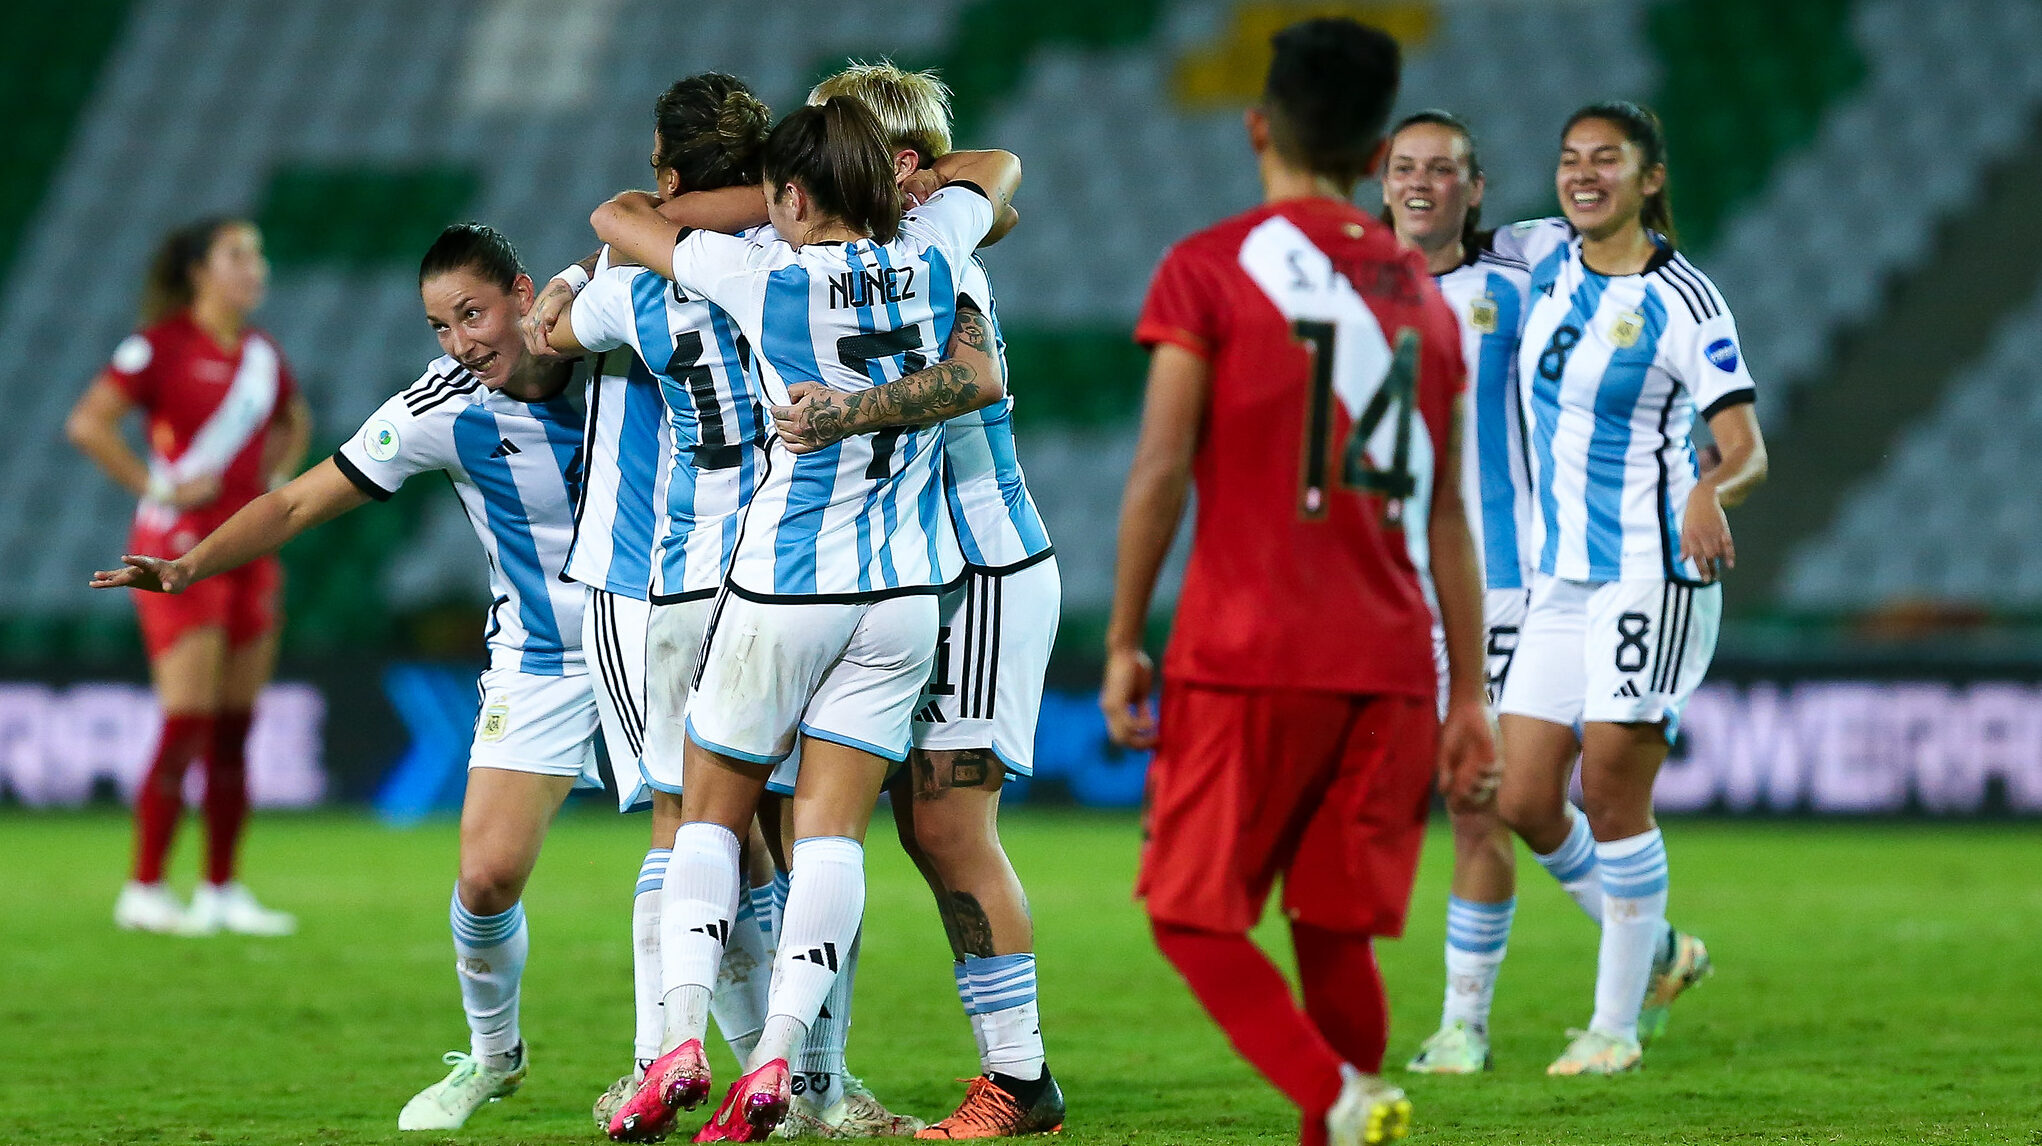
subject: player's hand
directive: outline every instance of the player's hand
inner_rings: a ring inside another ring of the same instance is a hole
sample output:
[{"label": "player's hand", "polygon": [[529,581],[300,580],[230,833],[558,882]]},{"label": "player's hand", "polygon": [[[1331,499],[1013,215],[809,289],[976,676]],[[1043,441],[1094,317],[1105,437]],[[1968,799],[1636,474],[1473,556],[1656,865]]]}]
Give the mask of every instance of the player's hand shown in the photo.
[{"label": "player's hand", "polygon": [[919,206],[943,186],[941,179],[929,168],[921,168],[909,175],[901,184],[904,209],[912,209]]},{"label": "player's hand", "polygon": [[1441,722],[1438,749],[1438,786],[1450,809],[1458,813],[1491,806],[1500,785],[1502,768],[1496,724],[1486,705],[1479,700],[1451,702]]},{"label": "player's hand", "polygon": [[1734,544],[1727,519],[1713,486],[1705,481],[1691,493],[1684,515],[1681,539],[1681,558],[1695,560],[1703,582],[1713,582],[1724,572],[1734,568],[1735,562]]},{"label": "player's hand", "polygon": [[561,315],[573,301],[574,293],[566,281],[555,277],[548,282],[535,299],[531,308],[519,321],[520,333],[528,352],[539,357],[560,358],[550,345],[550,336]]},{"label": "player's hand", "polygon": [[785,406],[774,405],[769,408],[776,431],[792,453],[799,455],[823,449],[847,436],[843,408],[835,393],[825,386],[811,382],[799,382],[789,388],[790,404]]},{"label": "player's hand", "polygon": [[222,486],[218,475],[204,474],[180,483],[173,488],[168,502],[175,508],[181,510],[200,508],[213,502],[220,494]]},{"label": "player's hand", "polygon": [[96,571],[89,585],[95,589],[125,588],[173,594],[180,593],[193,582],[189,569],[177,561],[141,555],[123,555],[123,567],[112,570]]},{"label": "player's hand", "polygon": [[1141,649],[1109,651],[1100,696],[1100,705],[1106,720],[1110,739],[1120,747],[1142,750],[1152,749],[1157,742],[1158,722],[1152,699],[1154,668],[1151,658]]}]

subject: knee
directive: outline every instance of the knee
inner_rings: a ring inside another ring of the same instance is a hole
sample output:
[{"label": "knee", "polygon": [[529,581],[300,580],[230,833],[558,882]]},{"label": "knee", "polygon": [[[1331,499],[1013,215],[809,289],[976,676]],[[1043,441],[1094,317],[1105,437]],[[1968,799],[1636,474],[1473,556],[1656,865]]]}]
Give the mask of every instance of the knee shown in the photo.
[{"label": "knee", "polygon": [[1506,826],[1498,806],[1493,804],[1480,810],[1451,813],[1449,819],[1453,843],[1457,862],[1499,854],[1510,856],[1510,829]]},{"label": "knee", "polygon": [[499,914],[510,909],[521,897],[525,879],[524,873],[513,866],[489,857],[465,857],[461,860],[457,892],[464,907],[473,914],[484,916]]},{"label": "knee", "polygon": [[1539,852],[1550,852],[1564,840],[1570,828],[1564,797],[1556,799],[1549,793],[1534,790],[1512,789],[1507,784],[1498,797],[1497,809],[1502,821],[1509,829]]}]

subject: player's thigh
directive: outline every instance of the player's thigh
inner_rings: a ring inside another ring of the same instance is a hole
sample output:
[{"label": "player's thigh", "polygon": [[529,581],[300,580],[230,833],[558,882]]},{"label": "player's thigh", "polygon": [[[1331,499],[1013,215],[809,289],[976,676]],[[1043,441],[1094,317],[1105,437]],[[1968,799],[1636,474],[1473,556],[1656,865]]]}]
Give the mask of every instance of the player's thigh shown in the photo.
[{"label": "player's thigh", "polygon": [[1210,688],[1168,681],[1161,692],[1160,740],[1148,772],[1138,893],[1153,920],[1224,932],[1244,932],[1256,923],[1278,872],[1287,867],[1311,808],[1333,779],[1351,715],[1349,698],[1339,694]]},{"label": "player's thigh", "polygon": [[1047,667],[1059,623],[1062,599],[1060,573],[1053,557],[1033,565],[1007,573],[970,572],[962,585],[942,596],[936,661],[913,728],[915,746],[934,751],[991,750],[1011,774],[1032,775],[1034,741]]},{"label": "player's thigh", "polygon": [[1585,726],[1582,751],[1583,809],[1597,838],[1604,841],[1630,837],[1652,829],[1652,789],[1670,748],[1661,726],[1655,723],[1614,723],[1592,722]]},{"label": "player's thigh", "polygon": [[1435,764],[1438,728],[1431,697],[1375,696],[1349,700],[1355,711],[1341,744],[1334,778],[1314,805],[1285,873],[1284,908],[1289,919],[1324,929],[1356,934],[1394,936],[1402,933],[1428,814]]},{"label": "player's thigh", "polygon": [[621,812],[644,805],[651,799],[641,770],[648,732],[647,643],[650,605],[646,601],[586,586],[583,634],[591,683]]},{"label": "player's thigh", "polygon": [[1712,659],[1720,627],[1722,601],[1720,585],[1684,585],[1670,580],[1608,582],[1599,586],[1588,601],[1585,616],[1584,665],[1587,681],[1583,722],[1662,725],[1669,743],[1677,730],[1679,716],[1701,682]]},{"label": "player's thigh", "polygon": [[757,764],[775,764],[794,750],[799,727],[825,675],[843,660],[871,604],[799,604],[753,601],[726,590],[717,598],[708,623],[699,671],[686,703],[686,724],[691,741],[725,758]]},{"label": "player's thigh", "polygon": [[676,795],[681,790],[687,728],[687,698],[699,668],[704,637],[716,602],[713,596],[651,604],[646,626],[645,679],[647,723],[640,766],[643,777],[653,789]]},{"label": "player's thigh", "polygon": [[1008,770],[990,749],[932,750],[915,748],[893,787],[895,814],[913,851],[947,863],[985,854],[999,847],[997,824],[1000,792]]},{"label": "player's thigh", "polygon": [[227,655],[226,630],[221,624],[184,628],[161,648],[152,648],[150,662],[152,686],[162,709],[168,715],[209,714],[219,711],[221,688]]},{"label": "player's thigh", "polygon": [[252,712],[263,690],[274,676],[281,634],[271,629],[238,644],[231,641],[224,657],[219,703],[223,712]]},{"label": "player's thigh", "polygon": [[802,746],[804,763],[792,800],[793,829],[796,840],[824,836],[841,836],[863,842],[884,778],[897,762],[861,748],[805,735]]},{"label": "player's thigh", "polygon": [[929,677],[935,651],[938,608],[934,594],[914,594],[879,600],[866,605],[838,659],[825,669],[800,717],[803,736],[802,782],[815,764],[809,756],[816,740],[856,749],[896,764],[906,760],[916,704]]},{"label": "player's thigh", "polygon": [[576,780],[572,777],[481,766],[469,769],[460,825],[461,884],[465,893],[478,894],[486,902],[469,906],[503,909],[502,901],[519,897],[536,863],[547,829]]},{"label": "player's thigh", "polygon": [[1539,575],[1536,580],[1497,708],[1500,715],[1528,716],[1570,728],[1581,719],[1587,687],[1584,653],[1589,602],[1596,585]]}]

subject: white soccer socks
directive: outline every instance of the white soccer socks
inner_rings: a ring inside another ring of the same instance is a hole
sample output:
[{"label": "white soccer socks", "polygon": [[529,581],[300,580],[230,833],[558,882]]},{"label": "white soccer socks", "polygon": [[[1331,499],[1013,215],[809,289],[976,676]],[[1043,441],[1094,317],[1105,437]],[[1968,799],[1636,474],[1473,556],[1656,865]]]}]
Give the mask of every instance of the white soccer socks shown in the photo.
[{"label": "white soccer socks", "polygon": [[1652,972],[1655,954],[1667,933],[1668,865],[1661,832],[1657,828],[1639,835],[1594,845],[1603,887],[1604,911],[1595,994],[1596,1004],[1590,1031],[1636,1042],[1642,1000]]},{"label": "white soccer socks", "polygon": [[862,926],[840,959],[840,969],[802,1044],[796,1071],[800,1075],[801,1099],[813,1112],[823,1110],[843,1095],[842,1081],[847,1072],[846,1053],[852,1013],[852,996],[862,943]]},{"label": "white soccer socks", "polygon": [[793,847],[791,881],[777,947],[765,1029],[754,1052],[744,1065],[748,1071],[775,1059],[793,1059],[817,1016],[859,931],[865,900],[864,855],[861,843],[845,837],[813,837],[797,840]]},{"label": "white soccer socks", "polygon": [[772,971],[772,958],[762,919],[757,914],[755,897],[747,892],[739,897],[710,1002],[710,1014],[738,1062],[745,1062],[754,1050],[765,1021],[768,984]]},{"label": "white soccer socks", "polygon": [[1442,1019],[1442,1027],[1461,1021],[1476,1032],[1486,1033],[1495,987],[1505,955],[1514,914],[1515,898],[1498,903],[1482,903],[1449,896],[1445,958],[1447,977]]},{"label": "white soccer socks", "polygon": [[1604,917],[1602,884],[1597,871],[1598,847],[1594,840],[1587,817],[1577,808],[1569,805],[1567,810],[1571,820],[1570,834],[1557,850],[1549,854],[1534,853],[1536,859],[1561,885],[1590,919],[1600,924]]},{"label": "white soccer socks", "polygon": [[659,1056],[663,1024],[660,946],[660,909],[664,880],[671,853],[669,848],[648,849],[637,879],[632,912],[635,1028],[634,1033],[634,1058],[640,1068]]},{"label": "white soccer socks", "polygon": [[982,1071],[988,1075],[999,1074],[1026,1082],[1042,1077],[1045,1061],[1037,1000],[1036,958],[1032,952],[989,957],[968,957],[957,965],[959,991],[981,1053]]},{"label": "white soccer socks", "polygon": [[477,916],[461,903],[458,888],[451,901],[450,916],[463,1006],[471,1032],[471,1053],[493,1070],[514,1069],[520,1037],[518,1022],[521,978],[529,950],[529,938],[522,902],[497,915]]},{"label": "white soccer socks", "polygon": [[706,1035],[713,989],[733,924],[740,890],[738,837],[721,825],[697,821],[682,824],[677,832],[662,891],[660,914],[660,953],[664,1004],[662,1053]]}]

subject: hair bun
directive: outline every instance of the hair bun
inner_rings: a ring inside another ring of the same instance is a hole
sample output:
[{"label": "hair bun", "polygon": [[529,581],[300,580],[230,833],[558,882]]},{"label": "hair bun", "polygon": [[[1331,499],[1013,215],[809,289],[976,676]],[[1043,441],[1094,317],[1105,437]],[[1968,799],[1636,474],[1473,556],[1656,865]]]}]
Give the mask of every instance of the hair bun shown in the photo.
[{"label": "hair bun", "polygon": [[770,114],[767,106],[748,91],[731,91],[724,96],[719,112],[716,125],[718,141],[726,147],[757,146],[770,124]]}]

